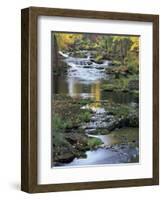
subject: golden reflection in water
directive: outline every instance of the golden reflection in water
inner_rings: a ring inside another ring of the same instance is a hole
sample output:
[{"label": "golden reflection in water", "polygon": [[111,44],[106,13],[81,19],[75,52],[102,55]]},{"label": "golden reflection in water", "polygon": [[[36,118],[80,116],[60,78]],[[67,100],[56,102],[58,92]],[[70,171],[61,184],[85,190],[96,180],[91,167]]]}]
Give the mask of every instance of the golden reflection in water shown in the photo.
[{"label": "golden reflection in water", "polygon": [[[91,84],[88,93],[89,91],[90,96],[94,102],[87,106],[93,110],[95,110],[100,107],[101,107],[101,94],[100,85],[100,81],[97,81],[92,84]],[[72,81],[70,82],[69,83],[69,94],[70,96],[79,98],[80,96],[80,94],[82,94],[84,89],[82,85],[80,84],[78,84],[73,81]]]},{"label": "golden reflection in water", "polygon": [[101,102],[100,104],[101,96],[100,85],[100,81],[96,81],[93,85],[92,83],[91,89],[91,93],[93,97],[94,101],[90,106],[91,109],[96,109],[100,107],[101,107]]}]

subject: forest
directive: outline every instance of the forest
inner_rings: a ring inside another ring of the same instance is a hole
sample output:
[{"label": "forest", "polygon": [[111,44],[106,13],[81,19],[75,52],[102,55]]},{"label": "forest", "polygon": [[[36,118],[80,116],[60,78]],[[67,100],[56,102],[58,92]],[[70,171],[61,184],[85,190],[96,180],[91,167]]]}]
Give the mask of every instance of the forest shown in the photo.
[{"label": "forest", "polygon": [[138,74],[139,72],[139,37],[131,36],[119,36],[92,34],[79,34],[55,33],[54,35],[55,39],[57,42],[59,50],[63,52],[69,52],[69,55],[73,55],[74,56],[83,58],[86,56],[84,52],[81,51],[84,50],[92,51],[92,55],[97,63],[104,59],[107,60],[112,60],[112,65],[119,66],[124,66],[128,69],[130,73]]}]

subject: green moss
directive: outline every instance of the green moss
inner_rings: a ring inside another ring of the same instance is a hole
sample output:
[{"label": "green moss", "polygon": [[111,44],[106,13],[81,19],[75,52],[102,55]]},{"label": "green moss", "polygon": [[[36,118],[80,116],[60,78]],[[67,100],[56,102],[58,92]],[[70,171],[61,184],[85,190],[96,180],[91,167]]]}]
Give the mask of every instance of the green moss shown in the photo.
[{"label": "green moss", "polygon": [[93,137],[89,137],[88,140],[88,145],[90,149],[94,148],[104,143],[101,141],[101,139]]},{"label": "green moss", "polygon": [[79,120],[80,118],[81,122],[89,122],[91,118],[91,114],[90,111],[86,111],[82,112],[79,116]]},{"label": "green moss", "polygon": [[85,105],[92,103],[92,100],[90,99],[80,99],[79,102],[79,104],[84,106]]}]

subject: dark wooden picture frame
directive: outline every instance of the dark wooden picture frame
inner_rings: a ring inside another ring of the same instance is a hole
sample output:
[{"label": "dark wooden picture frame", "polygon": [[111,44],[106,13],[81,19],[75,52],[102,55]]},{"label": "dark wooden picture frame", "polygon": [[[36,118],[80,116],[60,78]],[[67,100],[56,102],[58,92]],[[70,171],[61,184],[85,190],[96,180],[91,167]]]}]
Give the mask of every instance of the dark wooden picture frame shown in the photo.
[{"label": "dark wooden picture frame", "polygon": [[[114,12],[106,12],[63,9],[31,7],[28,8],[22,9],[21,14],[21,83],[21,156],[21,190],[30,193],[42,192],[65,191],[71,190],[94,189],[121,187],[159,185],[159,15],[143,14],[120,13]],[[56,184],[38,185],[37,180],[38,175],[37,168],[37,115],[37,87],[38,89],[37,80],[37,20],[39,16],[57,16],[81,18],[120,20],[130,21],[147,22],[152,22],[153,26],[153,177],[149,178],[124,180],[89,182]]]}]

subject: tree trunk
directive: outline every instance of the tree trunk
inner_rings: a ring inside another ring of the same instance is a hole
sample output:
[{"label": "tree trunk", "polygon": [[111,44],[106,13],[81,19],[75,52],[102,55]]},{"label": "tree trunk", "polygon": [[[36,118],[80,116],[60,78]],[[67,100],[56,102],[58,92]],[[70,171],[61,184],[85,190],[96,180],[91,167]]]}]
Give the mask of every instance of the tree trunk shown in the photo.
[{"label": "tree trunk", "polygon": [[57,64],[59,63],[58,58],[58,46],[56,37],[53,33],[52,35],[52,39],[51,50],[51,54],[52,66],[52,70],[53,72],[57,72],[58,70],[59,65]]}]

